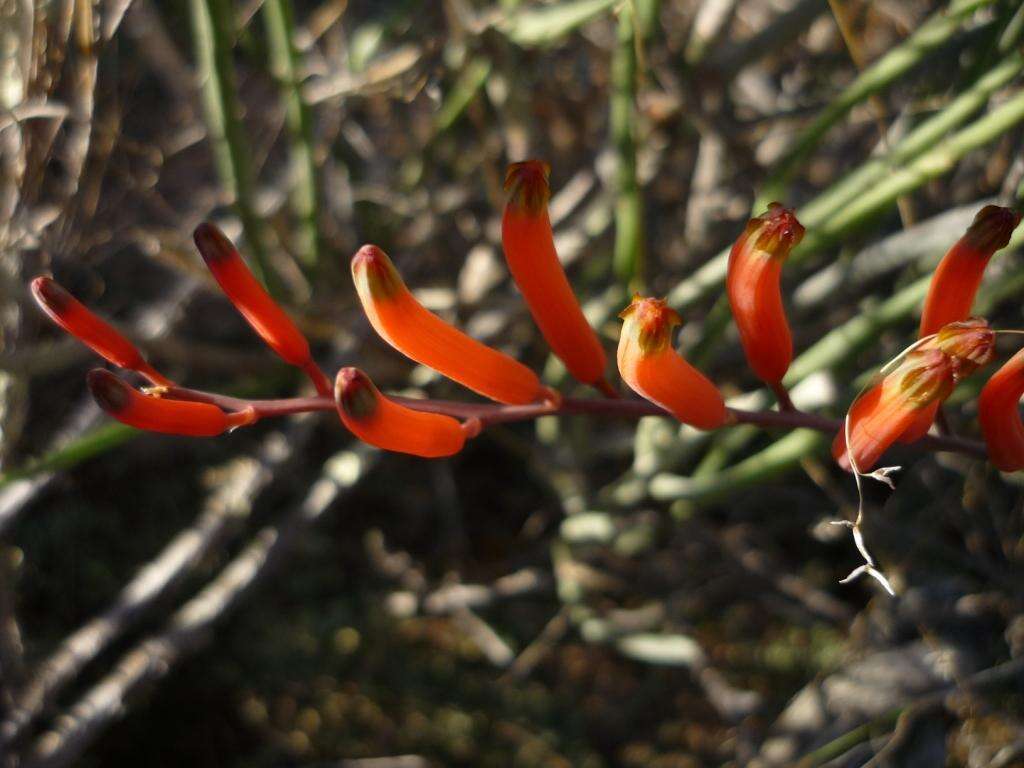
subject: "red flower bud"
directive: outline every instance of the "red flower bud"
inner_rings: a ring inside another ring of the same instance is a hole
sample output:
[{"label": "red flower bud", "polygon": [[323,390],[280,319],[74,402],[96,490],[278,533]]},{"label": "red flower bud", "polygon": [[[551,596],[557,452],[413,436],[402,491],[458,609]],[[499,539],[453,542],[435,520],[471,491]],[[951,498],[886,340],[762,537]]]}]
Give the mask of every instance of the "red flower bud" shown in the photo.
[{"label": "red flower bud", "polygon": [[367,443],[386,450],[401,452],[428,458],[449,456],[461,451],[467,437],[467,430],[454,418],[444,415],[418,411],[395,402],[380,393],[368,376],[357,368],[349,367],[340,370],[336,378],[334,396],[340,419],[355,436]]},{"label": "red flower bud", "polygon": [[555,248],[547,206],[550,195],[548,180],[550,168],[547,163],[533,160],[509,165],[504,187],[509,196],[504,211],[502,226],[502,241],[509,269],[547,343],[576,379],[606,391],[611,390],[605,380],[606,356],[597,336],[586,320],[563,270]]},{"label": "red flower bud", "polygon": [[1017,353],[992,376],[983,389],[978,401],[978,411],[979,421],[991,462],[1002,471],[1010,472],[1024,469],[1024,430],[1019,409],[1019,402],[1024,392],[1024,349]]},{"label": "red flower bud", "polygon": [[994,252],[1006,246],[1022,216],[1011,209],[990,205],[984,207],[977,215],[966,233],[945,255],[934,273],[925,302],[918,337],[930,335],[949,323],[968,318],[985,268]]},{"label": "red flower bud", "polygon": [[103,369],[93,369],[87,376],[87,384],[98,405],[112,417],[125,424],[139,429],[170,434],[193,436],[215,436],[231,429],[253,423],[256,419],[256,413],[251,409],[230,414],[211,404],[198,402],[171,400],[139,392],[110,372]]},{"label": "red flower bud", "polygon": [[[869,471],[889,447],[915,423],[924,409],[948,396],[954,385],[954,367],[949,357],[937,349],[911,351],[897,367],[856,399],[848,415],[848,429],[856,467],[862,473]],[[833,454],[843,469],[850,469],[849,455],[846,449],[846,427],[837,434],[833,444]]]},{"label": "red flower bud", "polygon": [[749,220],[744,232],[735,243],[730,253],[727,277],[727,292],[748,363],[760,379],[769,384],[779,384],[788,369],[793,355],[792,339],[781,298],[780,279],[782,265],[792,249],[801,242],[805,231],[791,210],[772,202],[765,214]]},{"label": "red flower bud", "polygon": [[269,295],[251,272],[229,239],[212,223],[202,223],[194,231],[194,242],[212,274],[228,298],[262,340],[286,362],[303,370],[310,378],[321,395],[330,395],[330,383],[312,360],[308,342],[286,313]]},{"label": "red flower bud", "polygon": [[671,344],[671,329],[682,322],[679,315],[667,306],[665,301],[652,298],[643,298],[636,294],[632,302],[620,315],[624,320],[617,353],[618,368],[623,380],[640,395],[670,412],[680,421],[702,429],[712,429],[722,425],[728,415],[720,391],[711,382],[676,353]]},{"label": "red flower bud", "polygon": [[41,276],[34,279],[31,284],[31,290],[37,303],[55,323],[82,342],[106,360],[122,368],[138,372],[156,385],[168,386],[172,383],[147,363],[138,349],[114,328],[94,314],[57,283],[48,277]]},{"label": "red flower bud", "polygon": [[351,263],[352,276],[365,313],[376,332],[392,346],[410,358],[438,372],[491,399],[508,404],[526,404],[540,399],[548,393],[534,372],[514,359],[473,339],[445,322],[422,306],[408,290],[388,256],[376,246],[366,244],[354,256]]}]

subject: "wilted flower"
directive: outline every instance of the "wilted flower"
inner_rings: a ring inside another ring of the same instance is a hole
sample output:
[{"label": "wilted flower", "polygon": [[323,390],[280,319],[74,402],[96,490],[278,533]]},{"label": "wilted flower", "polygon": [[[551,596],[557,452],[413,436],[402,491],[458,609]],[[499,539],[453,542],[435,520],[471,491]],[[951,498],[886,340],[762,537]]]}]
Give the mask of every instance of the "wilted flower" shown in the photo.
[{"label": "wilted flower", "polygon": [[947,397],[954,385],[954,365],[949,356],[937,349],[911,351],[897,367],[855,400],[847,417],[847,424],[836,437],[833,444],[833,454],[843,469],[852,469],[847,449],[847,431],[856,469],[863,474],[872,469],[882,455],[920,416],[922,410]]}]

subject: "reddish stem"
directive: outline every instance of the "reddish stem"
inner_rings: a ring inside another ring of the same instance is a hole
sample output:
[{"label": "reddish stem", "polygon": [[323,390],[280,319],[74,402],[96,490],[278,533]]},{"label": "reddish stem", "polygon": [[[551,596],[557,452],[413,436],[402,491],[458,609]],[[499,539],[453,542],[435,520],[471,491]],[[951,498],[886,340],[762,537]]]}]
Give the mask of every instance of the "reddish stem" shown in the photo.
[{"label": "reddish stem", "polygon": [[[524,405],[509,405],[462,402],[392,396],[393,400],[416,410],[447,415],[464,420],[478,419],[481,427],[535,419],[547,415],[582,415],[634,419],[646,416],[673,417],[661,408],[646,401],[634,399],[587,399],[563,398],[559,404],[539,403]],[[210,403],[229,411],[240,411],[252,407],[258,419],[321,411],[330,412],[336,411],[333,397],[320,396],[265,400],[249,400],[174,386],[160,389],[164,397]],[[798,429],[811,429],[834,435],[841,429],[843,421],[797,410],[787,411],[749,411],[730,408],[727,424],[749,424],[765,428]],[[930,451],[959,453],[983,459],[988,456],[984,444],[978,441],[955,437],[927,435],[914,444]]]}]

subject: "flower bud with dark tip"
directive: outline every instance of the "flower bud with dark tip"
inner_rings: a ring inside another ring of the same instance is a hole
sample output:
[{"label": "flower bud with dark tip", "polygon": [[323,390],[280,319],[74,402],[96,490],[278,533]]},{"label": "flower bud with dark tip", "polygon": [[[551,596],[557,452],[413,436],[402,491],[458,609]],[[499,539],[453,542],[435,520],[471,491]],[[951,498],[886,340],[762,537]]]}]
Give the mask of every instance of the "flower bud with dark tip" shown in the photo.
[{"label": "flower bud with dark tip", "polygon": [[935,270],[925,302],[919,332],[920,338],[933,334],[949,323],[965,319],[969,315],[986,266],[994,253],[1008,244],[1013,231],[1021,220],[1020,214],[1009,208],[987,205],[979,212],[965,234],[945,255]]},{"label": "flower bud with dark tip", "polygon": [[270,296],[248,268],[238,251],[221,230],[211,223],[202,223],[194,230],[194,241],[209,270],[227,297],[262,340],[287,363],[303,370],[310,378],[321,395],[330,395],[330,383],[313,361],[308,341],[284,311]]},{"label": "flower bud with dark tip", "polygon": [[352,277],[366,316],[377,333],[388,343],[403,354],[482,395],[506,404],[527,404],[547,397],[549,393],[532,370],[505,354],[481,343],[448,324],[422,306],[408,290],[388,256],[376,246],[364,245],[353,257],[351,263]]},{"label": "flower bud with dark tip", "polygon": [[780,280],[782,266],[792,249],[801,242],[805,231],[791,210],[772,202],[765,213],[749,220],[744,231],[730,251],[726,288],[733,314],[748,363],[759,378],[771,386],[781,382],[792,360],[793,348],[791,335],[781,297]]},{"label": "flower bud with dark tip", "polygon": [[702,429],[711,429],[721,426],[728,417],[721,393],[705,376],[686,362],[671,346],[672,328],[682,322],[680,316],[667,306],[665,301],[652,298],[643,298],[637,293],[632,302],[620,315],[624,322],[618,347],[617,360],[620,375],[631,388],[646,399],[670,412],[680,421]]},{"label": "flower bud with dark tip", "polygon": [[334,393],[337,410],[341,421],[357,437],[367,443],[383,449],[429,458],[449,456],[460,452],[467,438],[479,430],[467,429],[454,418],[444,415],[418,411],[400,404],[382,395],[366,374],[354,367],[340,369],[336,377]]},{"label": "flower bud with dark tip", "polygon": [[509,269],[529,308],[530,312],[551,349],[576,379],[610,394],[611,390],[605,379],[606,355],[596,334],[586,320],[557,255],[548,210],[550,194],[548,183],[549,165],[541,161],[531,160],[512,164],[508,167],[504,187],[508,195],[502,221],[502,243]]},{"label": "flower bud with dark tip", "polygon": [[169,386],[171,382],[154,369],[143,357],[140,351],[127,339],[111,326],[93,313],[51,278],[40,275],[31,282],[32,295],[38,304],[55,323],[109,362],[119,367],[137,372],[156,385]]},{"label": "flower bud with dark tip", "polygon": [[102,369],[94,369],[87,374],[87,384],[97,404],[112,417],[127,425],[144,430],[177,435],[209,437],[219,435],[234,428],[251,424],[256,420],[256,414],[251,408],[244,411],[228,413],[209,403],[173,400],[140,393],[109,371]]}]

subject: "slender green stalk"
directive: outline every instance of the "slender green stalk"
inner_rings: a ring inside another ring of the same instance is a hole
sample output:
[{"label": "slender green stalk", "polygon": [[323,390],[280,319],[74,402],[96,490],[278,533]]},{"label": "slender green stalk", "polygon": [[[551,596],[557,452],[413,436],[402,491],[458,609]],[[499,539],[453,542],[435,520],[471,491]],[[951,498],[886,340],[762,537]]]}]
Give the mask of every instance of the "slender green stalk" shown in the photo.
[{"label": "slender green stalk", "polygon": [[485,58],[477,56],[467,62],[451,90],[447,95],[435,117],[434,124],[435,135],[446,132],[462,115],[485,84],[492,68],[491,62]]},{"label": "slender green stalk", "polygon": [[619,10],[617,43],[611,65],[610,127],[616,160],[615,241],[613,255],[613,265],[616,276],[626,287],[639,288],[643,279],[644,246],[643,203],[637,176],[637,120],[636,101],[637,55],[636,19],[632,3],[628,0]]},{"label": "slender green stalk", "polygon": [[828,131],[844,117],[855,106],[887,87],[909,70],[944,45],[960,30],[962,21],[976,10],[994,1],[992,0],[953,0],[947,8],[933,15],[906,40],[868,68],[834,99],[806,129],[776,166],[775,170],[766,183],[754,206],[758,211],[769,202],[783,195],[786,184],[800,165],[814,150]]},{"label": "slender green stalk", "polygon": [[951,130],[962,124],[986,105],[992,94],[1008,84],[1024,70],[1024,57],[1017,51],[1006,58],[936,114],[915,128],[888,153],[868,160],[800,210],[801,218],[815,226],[833,212],[857,197],[893,170],[909,162],[936,144]]},{"label": "slender green stalk", "polygon": [[279,86],[286,109],[286,126],[288,134],[291,169],[290,202],[298,223],[294,246],[297,257],[308,271],[315,271],[319,260],[318,195],[318,179],[314,154],[312,117],[308,108],[301,97],[300,87],[301,83],[299,55],[294,43],[294,25],[290,0],[264,0],[262,10],[270,59],[270,70]]},{"label": "slender green stalk", "polygon": [[[716,474],[699,477],[687,477],[665,473],[655,475],[650,482],[650,494],[654,499],[690,502],[709,502],[737,491],[778,477],[798,465],[801,459],[813,452],[823,451],[829,443],[829,438],[821,432],[803,429],[793,431],[763,450]],[[679,511],[685,513],[689,508],[684,504],[679,506]],[[673,515],[678,513],[673,506]]]},{"label": "slender green stalk", "polygon": [[199,70],[206,120],[218,173],[222,183],[232,200],[244,227],[247,243],[252,254],[254,271],[271,289],[276,288],[268,264],[261,223],[254,206],[254,180],[248,143],[240,121],[231,50],[233,29],[231,7],[228,0],[190,0],[190,11],[196,56]]},{"label": "slender green stalk", "polygon": [[499,27],[514,43],[523,47],[541,47],[555,43],[565,36],[612,7],[616,0],[568,0],[568,1],[535,8],[531,7],[521,10],[514,8],[510,15],[500,23]]},{"label": "slender green stalk", "polygon": [[54,450],[42,457],[0,475],[0,489],[16,481],[44,473],[72,467],[81,462],[110,450],[132,439],[142,433],[132,428],[119,423],[110,423],[97,428],[74,440],[65,446]]},{"label": "slender green stalk", "polygon": [[[964,155],[989,143],[1014,126],[1024,121],[1024,91],[1020,91],[994,111],[987,114],[942,142],[936,143],[904,167],[887,169],[868,186],[828,211],[816,206],[817,200],[809,204],[813,215],[809,217],[801,210],[796,214],[809,230],[805,239],[791,254],[789,264],[798,263],[855,230],[881,211],[894,203],[897,198],[948,172]],[[725,249],[710,259],[687,279],[679,283],[669,294],[669,303],[676,309],[686,308],[721,287],[726,275],[729,250]]]},{"label": "slender green stalk", "polygon": [[813,247],[822,248],[861,225],[900,196],[950,171],[963,156],[987,144],[1024,120],[1024,88],[998,108],[918,157],[906,166],[892,171],[856,199],[845,205],[809,234]]}]

